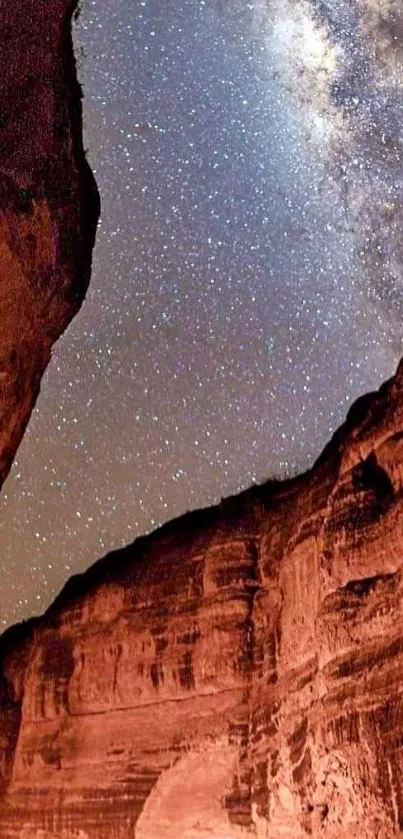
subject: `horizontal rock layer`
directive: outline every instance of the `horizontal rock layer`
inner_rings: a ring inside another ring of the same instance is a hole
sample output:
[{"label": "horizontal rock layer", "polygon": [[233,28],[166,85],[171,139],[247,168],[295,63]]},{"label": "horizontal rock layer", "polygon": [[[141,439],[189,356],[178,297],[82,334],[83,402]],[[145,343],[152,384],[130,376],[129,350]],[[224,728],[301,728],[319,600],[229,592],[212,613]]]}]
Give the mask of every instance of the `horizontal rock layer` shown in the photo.
[{"label": "horizontal rock layer", "polygon": [[70,0],[53,0],[51,6],[44,0],[14,0],[0,4],[0,51],[1,73],[0,98],[0,304],[1,320],[0,343],[0,485],[4,481],[38,395],[40,379],[50,359],[52,346],[79,308],[89,281],[92,249],[99,210],[98,192],[82,151],[81,92],[77,81],[71,40],[70,25],[75,3]]},{"label": "horizontal rock layer", "polygon": [[210,509],[191,513],[99,561],[83,575],[71,579],[45,616],[9,630],[1,639],[0,768],[1,782],[0,839],[208,839],[324,837],[328,839],[393,839],[403,832],[402,744],[403,738],[403,619],[402,598],[403,366],[379,392],[359,400],[312,470],[294,480],[255,487]]}]

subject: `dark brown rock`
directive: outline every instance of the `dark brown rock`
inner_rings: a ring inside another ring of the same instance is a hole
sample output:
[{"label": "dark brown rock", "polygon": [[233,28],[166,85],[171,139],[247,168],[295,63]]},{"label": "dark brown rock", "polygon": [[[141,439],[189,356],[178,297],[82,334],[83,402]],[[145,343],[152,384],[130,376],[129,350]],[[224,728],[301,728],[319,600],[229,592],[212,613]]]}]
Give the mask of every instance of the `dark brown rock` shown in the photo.
[{"label": "dark brown rock", "polygon": [[77,81],[71,40],[70,23],[75,4],[69,0],[53,0],[51,6],[44,0],[14,0],[0,4],[0,304],[1,320],[0,343],[0,485],[7,474],[38,394],[40,379],[50,359],[52,345],[66,327],[81,305],[90,278],[91,256],[99,210],[98,193],[83,151],[81,113],[81,92]]},{"label": "dark brown rock", "polygon": [[403,611],[402,604],[403,364],[395,377],[378,392],[359,401],[311,471],[291,481],[255,487],[208,510],[191,513],[98,562],[83,575],[72,578],[44,617],[7,631],[1,640],[0,772],[1,776],[0,835],[3,839],[174,839],[264,837],[323,837],[327,839],[393,839],[403,831],[402,749],[403,735]]}]

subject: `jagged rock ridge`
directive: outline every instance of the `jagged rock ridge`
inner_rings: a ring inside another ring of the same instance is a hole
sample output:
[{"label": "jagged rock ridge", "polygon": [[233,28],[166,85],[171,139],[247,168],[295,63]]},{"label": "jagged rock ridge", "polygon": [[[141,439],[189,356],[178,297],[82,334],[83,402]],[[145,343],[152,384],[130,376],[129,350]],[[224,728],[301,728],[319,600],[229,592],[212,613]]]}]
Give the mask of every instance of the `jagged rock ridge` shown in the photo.
[{"label": "jagged rock ridge", "polygon": [[403,470],[403,364],[394,379],[357,403],[312,470],[294,480],[257,486],[208,510],[191,513],[103,559],[84,574],[71,580],[44,617],[7,631],[1,640],[0,767],[1,774],[0,835],[3,839],[174,839],[264,837],[392,839],[403,834],[402,743],[403,727],[402,492]]},{"label": "jagged rock ridge", "polygon": [[4,481],[38,395],[40,379],[51,357],[51,348],[80,306],[90,278],[91,258],[99,209],[98,192],[84,153],[82,141],[81,91],[77,81],[71,37],[71,19],[76,3],[69,0],[53,0],[51,6],[44,0],[14,0],[0,4],[0,59],[2,75],[0,89],[0,303],[1,321],[0,344],[0,485]]}]

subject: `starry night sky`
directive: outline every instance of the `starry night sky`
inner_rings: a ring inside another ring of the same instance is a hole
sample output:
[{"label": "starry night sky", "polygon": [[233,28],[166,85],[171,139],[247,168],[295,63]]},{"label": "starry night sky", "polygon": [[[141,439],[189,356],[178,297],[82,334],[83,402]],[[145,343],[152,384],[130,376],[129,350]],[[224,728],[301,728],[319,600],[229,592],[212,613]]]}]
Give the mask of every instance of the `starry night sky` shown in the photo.
[{"label": "starry night sky", "polygon": [[74,34],[78,68],[84,91],[85,142],[101,193],[102,215],[94,257],[92,284],[83,308],[54,350],[38,403],[3,493],[0,530],[3,625],[44,610],[70,574],[83,570],[100,556],[174,516],[272,476],[288,476],[311,465],[354,399],[392,374],[402,351],[403,271],[403,14],[394,0],[250,0],[85,0]]}]

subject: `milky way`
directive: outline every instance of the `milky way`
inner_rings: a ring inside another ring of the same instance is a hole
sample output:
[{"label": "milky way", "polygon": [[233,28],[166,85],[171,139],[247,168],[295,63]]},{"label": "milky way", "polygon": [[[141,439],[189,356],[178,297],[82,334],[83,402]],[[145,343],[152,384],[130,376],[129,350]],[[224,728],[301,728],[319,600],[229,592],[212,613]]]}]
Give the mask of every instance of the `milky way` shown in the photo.
[{"label": "milky way", "polygon": [[87,0],[75,29],[76,54],[84,92],[85,140],[101,193],[102,209],[91,287],[82,310],[55,349],[34,415],[5,488],[1,526],[2,616],[5,623],[44,609],[69,574],[82,570],[101,555],[185,510],[209,503],[267,477],[289,475],[310,465],[359,393],[375,388],[392,372],[401,353],[403,294],[402,184],[403,16],[397,3],[366,0],[354,3],[337,0],[235,2],[230,0]]}]

